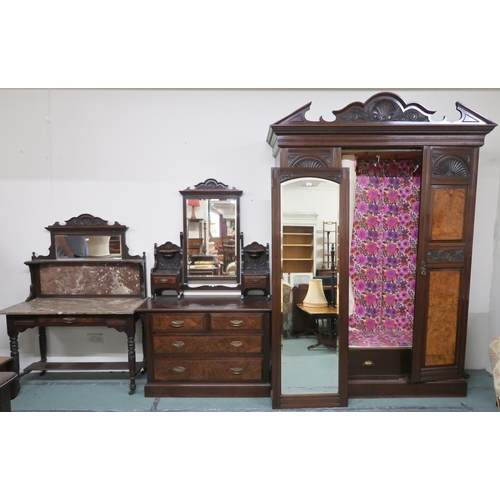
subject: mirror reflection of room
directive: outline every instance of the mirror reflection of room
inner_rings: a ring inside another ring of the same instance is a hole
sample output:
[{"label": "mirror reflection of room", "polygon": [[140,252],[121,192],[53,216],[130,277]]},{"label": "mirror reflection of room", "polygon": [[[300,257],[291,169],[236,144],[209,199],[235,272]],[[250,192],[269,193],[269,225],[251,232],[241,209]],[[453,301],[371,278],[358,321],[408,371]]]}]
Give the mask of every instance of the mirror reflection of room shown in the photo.
[{"label": "mirror reflection of room", "polygon": [[121,258],[121,241],[119,236],[71,234],[55,236],[56,254],[57,259],[74,258]]},{"label": "mirror reflection of room", "polygon": [[238,246],[236,242],[237,229],[236,224],[236,199],[214,199],[186,199],[187,229],[188,276],[195,277],[225,276],[236,277],[236,261],[238,253]]},{"label": "mirror reflection of room", "polygon": [[282,183],[281,195],[282,247],[282,298],[283,320],[282,351],[282,394],[333,394],[338,392],[338,308],[337,288],[339,209],[339,184],[318,178],[302,178]]}]

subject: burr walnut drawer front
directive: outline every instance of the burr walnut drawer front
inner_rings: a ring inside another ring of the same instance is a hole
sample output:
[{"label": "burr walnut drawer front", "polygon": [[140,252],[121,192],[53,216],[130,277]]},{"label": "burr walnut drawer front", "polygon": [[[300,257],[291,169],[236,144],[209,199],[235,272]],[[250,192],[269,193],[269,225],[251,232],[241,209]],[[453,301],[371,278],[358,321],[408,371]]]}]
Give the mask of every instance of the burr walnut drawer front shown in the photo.
[{"label": "burr walnut drawer front", "polygon": [[263,321],[264,313],[249,313],[245,314],[235,313],[210,313],[211,323],[211,330],[216,331],[229,331],[227,330],[235,331],[239,331],[243,330],[260,332],[264,330]]},{"label": "burr walnut drawer front", "polygon": [[152,320],[152,332],[179,332],[183,331],[190,332],[201,332],[206,331],[206,315],[202,313],[193,313],[188,315],[184,314],[175,314],[153,315]]},{"label": "burr walnut drawer front", "polygon": [[154,376],[156,381],[167,380],[183,381],[218,382],[259,381],[262,379],[262,374],[263,362],[262,358],[237,358],[231,359],[155,359]]},{"label": "burr walnut drawer front", "polygon": [[177,355],[190,354],[212,354],[230,355],[253,354],[263,354],[263,335],[232,336],[211,334],[202,336],[185,334],[187,335],[155,335],[153,339],[153,346],[155,354],[173,354]]}]

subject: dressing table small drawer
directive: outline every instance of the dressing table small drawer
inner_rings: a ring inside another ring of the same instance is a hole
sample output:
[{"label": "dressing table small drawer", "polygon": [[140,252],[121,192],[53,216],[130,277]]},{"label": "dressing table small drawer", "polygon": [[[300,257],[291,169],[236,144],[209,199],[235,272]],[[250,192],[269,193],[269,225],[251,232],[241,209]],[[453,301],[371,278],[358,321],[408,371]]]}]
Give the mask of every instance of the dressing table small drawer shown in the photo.
[{"label": "dressing table small drawer", "polygon": [[236,313],[210,313],[211,323],[211,329],[214,331],[226,330],[236,331],[240,330],[253,331],[264,331],[264,325],[263,321],[264,315],[263,313],[248,313],[244,314]]},{"label": "dressing table small drawer", "polygon": [[179,280],[177,275],[153,275],[151,276],[152,280],[152,284],[159,287],[167,285],[174,285],[178,284]]},{"label": "dressing table small drawer", "polygon": [[267,289],[269,282],[269,277],[266,275],[247,275],[242,277],[243,286],[244,284],[247,288],[254,287],[266,287]]},{"label": "dressing table small drawer", "polygon": [[169,336],[157,335],[153,337],[153,346],[155,354],[174,354],[178,355],[189,354],[230,355],[253,354],[263,354],[263,335],[229,336],[212,335],[208,336],[190,335],[187,334],[183,336],[167,335]]},{"label": "dressing table small drawer", "polygon": [[262,372],[263,358],[232,358],[230,359],[198,360],[176,359],[155,359],[154,377],[156,381],[187,381],[210,382],[219,382],[260,381],[262,378]]},{"label": "dressing table small drawer", "polygon": [[152,315],[152,328],[153,332],[174,332],[185,331],[189,332],[206,331],[206,315],[201,313],[193,313],[188,315],[184,314],[180,314]]}]

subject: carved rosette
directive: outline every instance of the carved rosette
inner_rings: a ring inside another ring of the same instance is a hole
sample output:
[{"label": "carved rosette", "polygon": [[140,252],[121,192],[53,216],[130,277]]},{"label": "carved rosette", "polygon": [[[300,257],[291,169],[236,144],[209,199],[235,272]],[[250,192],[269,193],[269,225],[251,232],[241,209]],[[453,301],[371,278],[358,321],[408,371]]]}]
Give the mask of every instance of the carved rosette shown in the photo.
[{"label": "carved rosette", "polygon": [[[440,158],[438,157],[434,159],[435,163],[433,171],[433,176],[448,176],[467,177],[469,174],[469,169],[467,164],[461,159],[457,157],[453,156],[446,156],[448,157]],[[470,161],[470,158],[467,159]]]},{"label": "carved rosette", "polygon": [[427,262],[465,262],[465,249],[451,249],[449,250],[431,250],[427,252]]}]

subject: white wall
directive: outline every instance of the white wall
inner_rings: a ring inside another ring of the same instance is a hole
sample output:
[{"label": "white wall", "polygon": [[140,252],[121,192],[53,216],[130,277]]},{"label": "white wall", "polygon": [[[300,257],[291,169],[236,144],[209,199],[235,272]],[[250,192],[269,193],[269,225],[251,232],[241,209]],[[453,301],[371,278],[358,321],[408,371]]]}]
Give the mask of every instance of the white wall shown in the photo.
[{"label": "white wall", "polygon": [[[128,226],[128,245],[132,254],[147,253],[148,269],[152,266],[152,249],[155,242],[176,241],[182,228],[182,200],[179,191],[211,177],[243,190],[241,202],[241,225],[246,241],[270,242],[270,170],[274,162],[266,137],[269,125],[309,102],[313,103],[308,119],[328,118],[332,110],[339,109],[354,101],[364,101],[378,90],[92,90],[0,89],[0,309],[25,300],[29,292],[29,272],[24,263],[32,254],[47,254],[49,237],[46,226],[86,212]],[[496,281],[492,290],[492,273],[500,274],[500,260],[494,250],[498,205],[500,151],[500,129],[495,129],[486,139],[485,147],[481,148],[470,308],[469,339],[466,362],[468,368],[488,367],[487,345],[490,338],[500,330],[500,318],[496,312],[500,291]],[[500,123],[500,90],[400,90],[396,91],[407,102],[418,102],[430,110],[436,110],[435,119],[440,121],[445,115],[451,122],[460,118],[454,103],[458,101],[496,123]],[[87,343],[85,334],[97,330],[64,328],[49,330],[49,354],[52,358],[90,356],[102,359],[126,358],[124,334],[103,328],[104,345]],[[37,335],[29,331],[20,334],[21,368],[38,357]],[[0,319],[0,355],[9,355],[9,347],[4,320]]]}]

